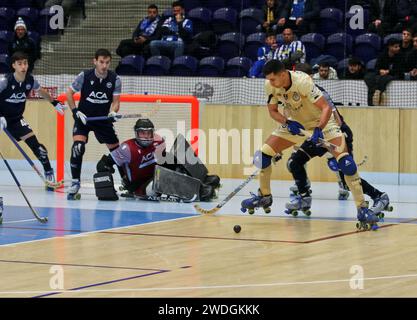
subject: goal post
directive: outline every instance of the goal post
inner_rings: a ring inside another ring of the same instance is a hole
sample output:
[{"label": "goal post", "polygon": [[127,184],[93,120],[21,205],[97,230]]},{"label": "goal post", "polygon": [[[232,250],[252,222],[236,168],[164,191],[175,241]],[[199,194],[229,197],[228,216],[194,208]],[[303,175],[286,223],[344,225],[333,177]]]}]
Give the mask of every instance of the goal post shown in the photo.
[{"label": "goal post", "polygon": [[[149,118],[155,125],[156,133],[166,138],[167,150],[169,150],[173,143],[177,134],[181,133],[188,139],[195,152],[198,153],[199,124],[199,115],[200,111],[199,100],[194,96],[170,95],[151,95],[129,94],[120,94],[120,114],[140,114],[145,118]],[[57,166],[56,175],[58,181],[64,180],[66,174],[69,175],[69,170],[65,171],[66,165],[69,161],[72,143],[72,138],[73,120],[71,114],[67,111],[65,117],[57,115],[56,138],[57,136]],[[90,133],[83,160],[82,175],[86,178],[84,172],[91,173],[95,170],[95,165],[103,154],[107,154],[108,151],[105,145],[100,145],[96,140],[93,133]],[[119,138],[120,143],[134,137],[133,127],[137,119],[131,118],[129,119],[122,119],[114,123],[116,132]],[[57,99],[63,103],[67,101],[66,94],[62,93]],[[81,96],[77,92],[73,97],[77,105]]]}]

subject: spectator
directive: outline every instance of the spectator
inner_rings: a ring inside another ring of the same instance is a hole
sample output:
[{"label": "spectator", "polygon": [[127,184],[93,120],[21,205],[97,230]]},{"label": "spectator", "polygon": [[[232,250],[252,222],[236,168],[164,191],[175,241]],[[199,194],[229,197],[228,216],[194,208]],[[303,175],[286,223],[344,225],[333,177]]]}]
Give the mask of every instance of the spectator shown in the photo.
[{"label": "spectator", "polygon": [[135,30],[132,35],[132,39],[126,39],[121,41],[116,51],[119,56],[124,57],[131,54],[149,56],[150,52],[149,48],[149,44],[152,40],[156,40],[162,23],[162,20],[158,13],[158,7],[154,4],[148,5],[147,13],[147,17],[142,19]]},{"label": "spectator", "polygon": [[330,66],[328,62],[321,62],[319,65],[319,67],[318,72],[313,75],[313,79],[316,80],[337,80],[338,78],[336,70]]},{"label": "spectator", "polygon": [[414,28],[414,26],[416,22],[417,6],[417,2],[414,0],[397,0],[397,22],[393,30],[394,32],[398,32],[410,27]]},{"label": "spectator", "polygon": [[266,36],[265,41],[265,46],[260,47],[258,50],[258,60],[254,63],[249,72],[249,76],[252,78],[258,78],[263,77],[262,70],[263,67],[265,63],[273,58],[275,50],[277,49],[276,37],[274,32],[273,31],[269,31]]},{"label": "spectator", "polygon": [[284,28],[290,28],[296,31],[297,35],[300,36],[307,33],[316,31],[317,23],[320,13],[320,5],[318,0],[288,0],[284,12],[286,16],[278,21],[279,25],[278,26],[277,31],[281,33]]},{"label": "spectator", "polygon": [[397,13],[396,0],[370,0],[370,20],[371,22],[368,28],[369,32],[378,34],[382,37],[387,34],[391,33],[397,19],[396,15]]},{"label": "spectator", "polygon": [[409,54],[407,58],[407,64],[405,76],[405,80],[417,80],[417,34],[416,32],[413,36],[413,48],[411,52]]},{"label": "spectator", "polygon": [[413,49],[413,39],[412,32],[411,28],[405,28],[402,30],[402,34],[401,51],[406,58]]},{"label": "spectator", "polygon": [[77,0],[47,0],[45,4],[45,8],[47,8],[51,7],[55,5],[59,5],[62,6],[64,13],[64,23],[66,27],[68,21],[69,15],[69,13],[73,7],[77,4]]},{"label": "spectator", "polygon": [[263,32],[267,32],[272,31],[276,32],[278,26],[282,28],[285,22],[285,18],[289,12],[286,12],[286,4],[285,0],[266,0],[262,8],[264,15],[262,24],[258,26],[258,30]]},{"label": "spectator", "polygon": [[150,45],[151,55],[161,55],[161,49],[168,51],[176,57],[183,55],[185,47],[185,45],[189,43],[191,39],[193,30],[192,29],[192,21],[186,18],[185,17],[185,12],[184,7],[180,1],[175,1],[172,5],[172,9],[173,15],[165,20],[162,26],[161,31],[161,40],[155,40],[151,41]]},{"label": "spectator", "polygon": [[401,41],[392,37],[387,44],[387,48],[378,56],[375,67],[376,72],[371,72],[366,74],[364,79],[366,84],[368,87],[368,105],[372,106],[377,105],[385,105],[385,91],[388,84],[391,80],[403,79],[405,66],[404,61],[404,56],[400,49]]},{"label": "spectator", "polygon": [[12,56],[14,53],[19,51],[27,54],[29,58],[28,61],[29,67],[28,72],[31,73],[34,67],[35,61],[41,57],[40,49],[36,43],[28,36],[27,29],[26,25],[21,17],[19,17],[16,22],[14,28],[14,37],[13,41],[9,45],[8,50],[9,56]]},{"label": "spectator", "polygon": [[[291,62],[291,64],[300,63],[298,62],[305,63],[305,52],[306,54],[305,48],[302,42],[298,40],[295,40],[294,34],[291,28],[287,28],[282,32],[284,43],[276,50],[273,58],[283,61]],[[290,58],[296,54],[301,56],[296,60],[292,60]]]},{"label": "spectator", "polygon": [[364,69],[365,69],[363,64],[362,61],[357,58],[353,57],[348,60],[348,67],[344,72],[344,79],[355,80],[363,79],[365,73]]}]

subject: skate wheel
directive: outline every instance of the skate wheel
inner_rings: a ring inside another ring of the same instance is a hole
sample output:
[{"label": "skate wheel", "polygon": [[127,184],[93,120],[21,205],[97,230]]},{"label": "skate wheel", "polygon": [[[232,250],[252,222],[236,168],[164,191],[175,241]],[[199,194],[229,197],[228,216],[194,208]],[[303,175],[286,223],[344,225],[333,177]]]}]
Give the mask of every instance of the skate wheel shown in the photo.
[{"label": "skate wheel", "polygon": [[268,214],[271,212],[271,208],[267,207],[268,208],[263,208],[265,213]]},{"label": "skate wheel", "polygon": [[356,223],[356,228],[359,230],[361,230],[361,226],[360,223]]},{"label": "skate wheel", "polygon": [[310,217],[308,216],[311,216],[311,211],[309,210],[303,212],[306,216]]},{"label": "skate wheel", "polygon": [[78,194],[68,194],[67,199],[70,200],[80,200],[81,198],[81,194],[77,193]]},{"label": "skate wheel", "polygon": [[3,217],[0,217],[0,226],[3,222]]},{"label": "skate wheel", "polygon": [[388,206],[386,210],[389,212],[392,212],[393,210],[393,206]]},{"label": "skate wheel", "polygon": [[294,210],[291,212],[291,214],[293,217],[297,217],[298,215],[298,211]]},{"label": "skate wheel", "polygon": [[369,230],[369,226],[370,227],[366,222],[363,226],[363,228],[365,231]]},{"label": "skate wheel", "polygon": [[377,216],[379,219],[383,219],[385,216],[386,215],[382,212],[378,214],[377,215]]},{"label": "skate wheel", "polygon": [[251,208],[252,209],[248,209],[248,213],[251,215],[253,215],[255,211],[255,210]]}]

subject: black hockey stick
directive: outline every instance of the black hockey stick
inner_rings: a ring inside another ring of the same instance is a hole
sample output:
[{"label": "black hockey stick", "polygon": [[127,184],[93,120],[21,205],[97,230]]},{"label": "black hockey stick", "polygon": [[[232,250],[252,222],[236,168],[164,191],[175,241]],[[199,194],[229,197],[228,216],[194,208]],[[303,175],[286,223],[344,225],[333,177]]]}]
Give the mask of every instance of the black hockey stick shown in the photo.
[{"label": "black hockey stick", "polygon": [[158,202],[163,201],[167,202],[184,203],[190,203],[196,200],[198,195],[194,194],[194,196],[190,199],[184,199],[174,196],[163,195],[161,196],[150,196],[152,195],[139,196],[129,193],[123,193],[122,192],[121,197],[133,199],[137,200],[148,201]]},{"label": "black hockey stick", "polygon": [[38,214],[31,205],[28,199],[23,191],[19,182],[9,164],[0,151],[0,156],[3,160],[5,164],[13,178],[16,184],[24,198],[33,214],[38,221],[42,223],[46,223],[48,221],[47,217],[40,217]]},{"label": "black hockey stick", "polygon": [[[120,119],[137,118],[141,118],[142,116],[142,114],[130,114],[122,115],[120,114],[115,117],[115,118],[119,120]],[[104,116],[99,116],[97,117],[87,117],[86,120],[89,121],[95,121],[108,120],[112,120],[112,117]]]}]

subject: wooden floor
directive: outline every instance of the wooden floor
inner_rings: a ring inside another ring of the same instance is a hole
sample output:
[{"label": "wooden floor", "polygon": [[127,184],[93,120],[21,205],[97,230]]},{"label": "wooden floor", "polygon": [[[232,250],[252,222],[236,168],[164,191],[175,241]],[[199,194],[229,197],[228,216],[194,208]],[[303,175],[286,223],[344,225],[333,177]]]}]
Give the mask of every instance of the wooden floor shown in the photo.
[{"label": "wooden floor", "polygon": [[[62,237],[0,247],[0,297],[32,297],[36,296],[65,297],[355,297],[417,296],[417,225],[410,223],[391,224],[386,222],[377,232],[356,232],[353,221],[312,220],[256,216],[196,216],[183,219],[66,237]],[[52,290],[57,283],[55,276],[60,274],[63,270],[64,290]],[[235,224],[241,225],[242,230],[238,235],[232,231]],[[360,278],[364,278],[362,290]],[[34,230],[21,231],[30,233]]]}]

